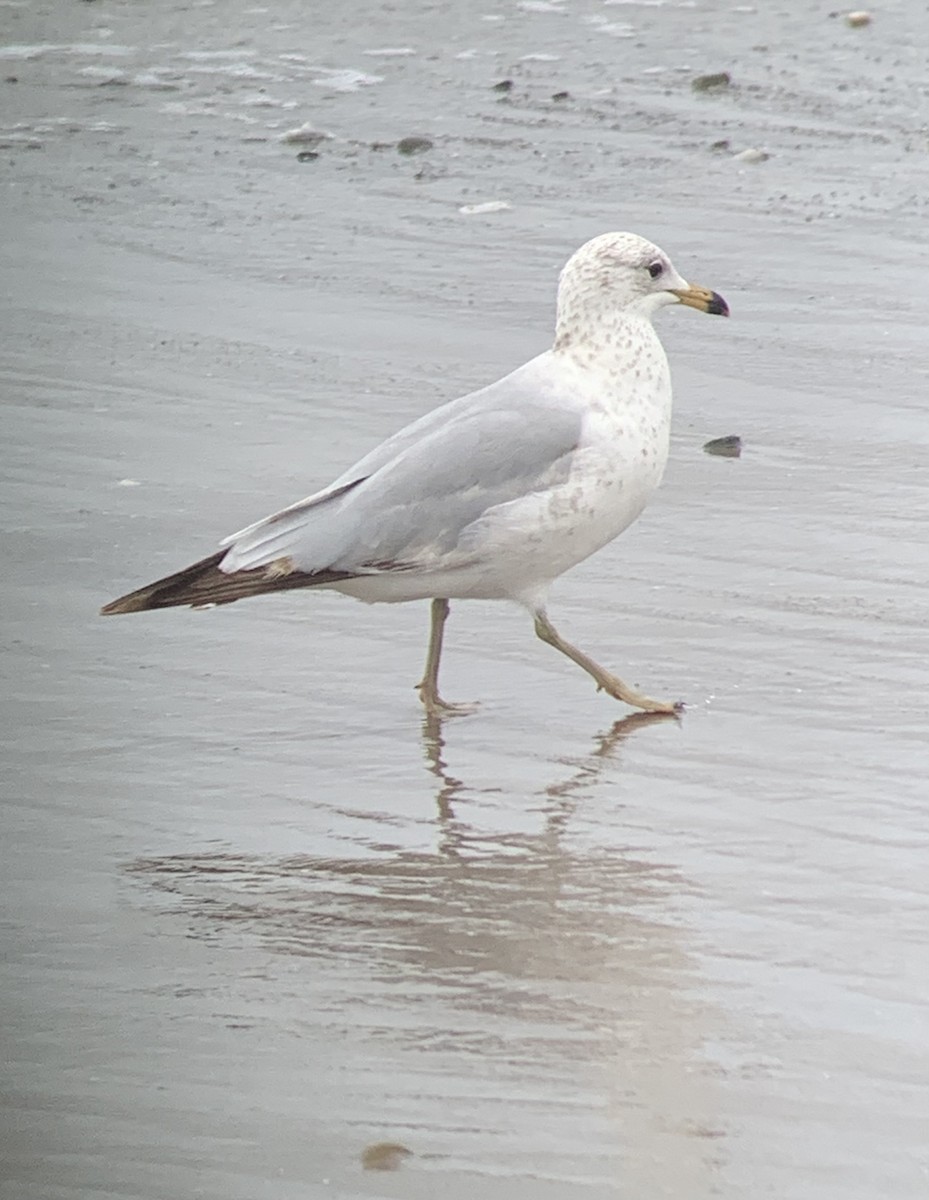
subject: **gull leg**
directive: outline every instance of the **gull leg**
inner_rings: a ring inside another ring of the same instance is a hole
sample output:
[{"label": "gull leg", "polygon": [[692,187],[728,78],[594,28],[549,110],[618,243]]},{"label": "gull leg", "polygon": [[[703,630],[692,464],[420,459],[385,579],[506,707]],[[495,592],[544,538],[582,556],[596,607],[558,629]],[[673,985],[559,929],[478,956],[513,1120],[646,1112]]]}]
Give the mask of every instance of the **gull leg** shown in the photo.
[{"label": "gull leg", "polygon": [[449,601],[444,598],[435,598],[431,605],[431,624],[428,650],[423,679],[417,686],[423,704],[429,716],[467,712],[472,711],[473,706],[448,704],[438,694],[438,673],[443,641],[444,627],[450,608]]},{"label": "gull leg", "polygon": [[536,634],[541,640],[567,656],[593,678],[599,690],[603,690],[613,697],[629,705],[649,712],[674,713],[683,710],[683,704],[652,699],[636,691],[602,667],[576,647],[562,639],[549,620],[543,608],[533,612]]}]

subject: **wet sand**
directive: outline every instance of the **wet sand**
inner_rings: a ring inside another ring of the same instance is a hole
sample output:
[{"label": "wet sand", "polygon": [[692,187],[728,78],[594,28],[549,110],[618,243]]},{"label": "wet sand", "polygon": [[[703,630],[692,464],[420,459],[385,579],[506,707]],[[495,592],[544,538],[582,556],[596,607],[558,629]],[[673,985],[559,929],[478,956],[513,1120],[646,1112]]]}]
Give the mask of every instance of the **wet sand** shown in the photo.
[{"label": "wet sand", "polygon": [[[920,25],[908,4],[889,4],[862,30],[793,2],[777,12],[718,3],[357,8],[352,23],[287,1],[273,5],[5,4],[0,11],[4,188],[2,701],[5,1077],[0,1195],[18,1200],[112,1197],[500,1197],[914,1199],[927,1194],[927,744],[925,167],[914,100],[923,84]],[[676,381],[676,430],[665,485],[636,527],[557,585],[550,610],[564,632],[642,688],[689,702],[682,721],[632,718],[533,637],[525,615],[500,604],[456,605],[448,627],[443,692],[482,704],[469,718],[424,723],[413,690],[425,655],[426,605],[368,608],[338,596],[290,595],[216,611],[100,620],[101,602],[209,552],[222,535],[312,490],[406,420],[511,368],[548,343],[556,270],[582,240],[608,228],[632,228],[664,245],[684,274],[728,297],[730,323],[675,311],[660,318]],[[308,161],[278,135],[306,121],[333,134]],[[365,1169],[364,1149],[382,1141],[409,1148],[395,1172]],[[743,437],[740,459],[709,457],[702,444],[726,433]],[[731,88],[696,94],[693,76],[729,70]],[[460,207],[500,199],[510,210],[469,217]],[[434,146],[407,158],[394,143],[415,134]]]}]

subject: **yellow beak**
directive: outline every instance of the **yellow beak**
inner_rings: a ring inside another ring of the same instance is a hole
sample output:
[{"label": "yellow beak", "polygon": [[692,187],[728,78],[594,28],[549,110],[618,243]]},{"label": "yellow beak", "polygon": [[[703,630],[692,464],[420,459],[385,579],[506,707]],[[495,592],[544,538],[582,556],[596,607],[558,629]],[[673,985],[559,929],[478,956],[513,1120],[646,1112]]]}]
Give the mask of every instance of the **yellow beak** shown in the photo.
[{"label": "yellow beak", "polygon": [[717,293],[699,286],[690,286],[685,289],[669,289],[679,300],[683,304],[709,314],[727,316],[729,315],[729,307],[723,297]]}]

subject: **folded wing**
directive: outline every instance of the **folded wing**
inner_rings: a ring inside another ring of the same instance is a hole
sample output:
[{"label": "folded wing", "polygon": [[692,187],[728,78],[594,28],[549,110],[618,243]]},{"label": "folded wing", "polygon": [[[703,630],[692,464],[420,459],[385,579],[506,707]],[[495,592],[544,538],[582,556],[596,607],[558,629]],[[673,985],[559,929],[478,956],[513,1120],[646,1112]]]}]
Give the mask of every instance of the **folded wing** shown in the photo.
[{"label": "folded wing", "polygon": [[541,384],[534,360],[496,384],[437,409],[384,442],[325,489],[230,536],[216,554],[107,604],[102,611],[111,614],[182,605],[207,606],[276,591],[327,585],[378,572],[429,570],[462,562],[468,530],[493,508],[553,487],[567,479],[582,430],[582,404],[573,404],[570,390],[554,395],[549,375]]},{"label": "folded wing", "polygon": [[493,507],[554,486],[567,478],[581,431],[581,412],[572,405],[554,404],[525,389],[533,379],[520,380],[518,372],[499,383],[436,411],[389,440],[334,483],[331,488],[276,514],[230,538],[221,570],[232,572],[286,564],[303,573],[328,569],[357,575],[386,570],[430,569],[447,561],[470,525]]}]

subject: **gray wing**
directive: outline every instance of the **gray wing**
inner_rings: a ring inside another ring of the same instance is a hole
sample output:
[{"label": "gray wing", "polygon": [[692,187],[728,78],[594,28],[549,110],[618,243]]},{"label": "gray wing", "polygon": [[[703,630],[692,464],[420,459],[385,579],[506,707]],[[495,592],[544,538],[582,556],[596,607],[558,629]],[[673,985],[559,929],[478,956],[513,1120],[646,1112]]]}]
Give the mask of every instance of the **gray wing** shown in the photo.
[{"label": "gray wing", "polygon": [[456,548],[463,532],[490,508],[551,487],[567,478],[581,433],[582,413],[573,396],[554,394],[549,379],[534,369],[537,359],[504,380],[434,411],[382,444],[337,480],[330,488],[226,540],[232,547],[221,565],[224,571],[252,569],[287,559],[299,571],[317,571],[328,568],[361,573],[434,564]]}]

